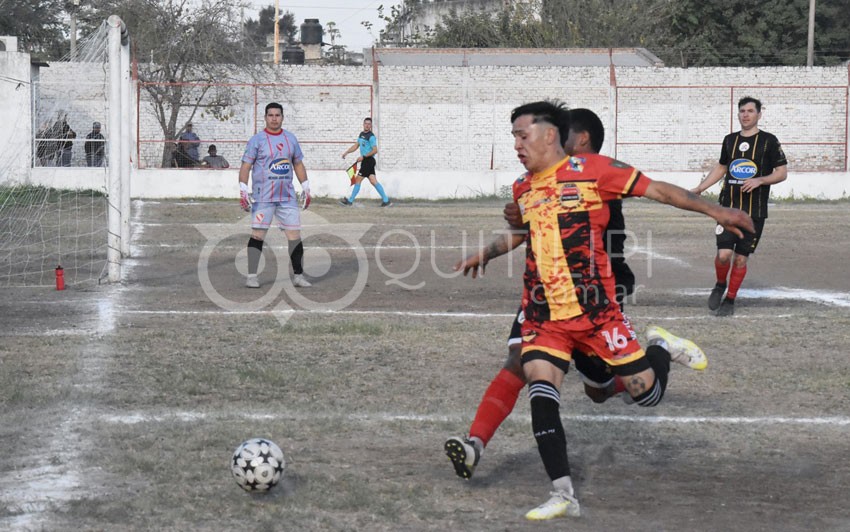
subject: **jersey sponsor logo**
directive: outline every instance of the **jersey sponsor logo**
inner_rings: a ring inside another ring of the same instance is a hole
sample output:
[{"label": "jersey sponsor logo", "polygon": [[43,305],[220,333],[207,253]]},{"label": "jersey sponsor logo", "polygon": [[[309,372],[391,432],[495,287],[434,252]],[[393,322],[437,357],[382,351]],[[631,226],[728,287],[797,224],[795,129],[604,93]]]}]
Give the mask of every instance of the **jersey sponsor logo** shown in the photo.
[{"label": "jersey sponsor logo", "polygon": [[270,179],[277,179],[290,177],[291,172],[291,164],[289,159],[284,158],[273,159],[269,164]]},{"label": "jersey sponsor logo", "polygon": [[566,183],[562,188],[560,194],[560,202],[562,205],[573,202],[579,201],[581,197],[580,190],[578,186],[574,183]]},{"label": "jersey sponsor logo", "polygon": [[758,169],[757,165],[751,160],[741,158],[743,159],[737,159],[732,162],[729,167],[729,175],[734,178],[739,180],[746,179],[756,176]]},{"label": "jersey sponsor logo", "polygon": [[574,156],[569,158],[568,163],[570,170],[577,172],[583,172],[584,164],[586,163],[586,159],[581,157]]}]

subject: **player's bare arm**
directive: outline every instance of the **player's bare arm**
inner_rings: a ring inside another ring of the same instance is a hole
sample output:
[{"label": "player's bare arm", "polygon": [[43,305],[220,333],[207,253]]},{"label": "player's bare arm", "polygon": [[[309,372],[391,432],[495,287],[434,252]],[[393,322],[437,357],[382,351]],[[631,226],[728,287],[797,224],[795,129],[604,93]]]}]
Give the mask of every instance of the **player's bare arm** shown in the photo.
[{"label": "player's bare arm", "polygon": [[472,274],[472,278],[478,278],[480,269],[480,275],[483,275],[487,263],[492,259],[505,254],[519,246],[526,239],[526,232],[512,230],[500,235],[489,244],[474,254],[469,256],[456,264],[453,269],[457,272],[462,270],[465,277],[471,270]]},{"label": "player's bare arm", "polygon": [[787,178],[787,164],[774,169],[772,173],[767,176],[746,179],[741,187],[744,192],[749,192],[763,185],[771,185],[779,183],[783,181]]},{"label": "player's bare arm", "polygon": [[644,196],[650,199],[682,209],[706,214],[716,220],[722,226],[743,239],[743,231],[754,233],[755,229],[751,218],[741,210],[728,208],[704,200],[695,193],[672,184],[661,181],[651,181]]},{"label": "player's bare arm", "polygon": [[359,144],[355,142],[352,146],[350,146],[344,153],[343,151],[342,157],[343,159],[349,154],[353,152],[358,149],[359,149]]},{"label": "player's bare arm", "polygon": [[252,167],[252,163],[242,162],[239,172],[239,182],[247,185]]},{"label": "player's bare arm", "polygon": [[712,186],[723,178],[727,171],[727,166],[718,163],[700,183],[697,187],[690,190],[696,194],[700,194]]},{"label": "player's bare arm", "polygon": [[300,183],[302,184],[308,180],[305,164],[304,166],[303,161],[299,161],[293,164],[293,168],[296,176]]}]

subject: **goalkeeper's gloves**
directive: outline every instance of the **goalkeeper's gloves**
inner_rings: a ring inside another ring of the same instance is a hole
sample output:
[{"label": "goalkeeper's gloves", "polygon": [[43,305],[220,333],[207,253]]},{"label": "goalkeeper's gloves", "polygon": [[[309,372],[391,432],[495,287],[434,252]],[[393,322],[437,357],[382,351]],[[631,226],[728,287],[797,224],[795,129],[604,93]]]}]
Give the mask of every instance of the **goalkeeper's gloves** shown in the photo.
[{"label": "goalkeeper's gloves", "polygon": [[246,183],[240,181],[240,205],[243,210],[249,212],[251,211],[251,204],[253,203],[248,186]]},{"label": "goalkeeper's gloves", "polygon": [[302,188],[301,207],[304,211],[308,208],[311,202],[310,188],[309,181],[306,180],[301,183]]}]

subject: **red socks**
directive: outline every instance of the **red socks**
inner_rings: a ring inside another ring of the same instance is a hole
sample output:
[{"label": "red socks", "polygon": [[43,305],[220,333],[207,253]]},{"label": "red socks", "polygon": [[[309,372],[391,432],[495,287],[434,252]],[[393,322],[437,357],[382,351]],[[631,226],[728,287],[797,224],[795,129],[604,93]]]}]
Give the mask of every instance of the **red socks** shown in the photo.
[{"label": "red socks", "polygon": [[719,256],[718,258],[716,255],[714,264],[715,266],[717,280],[717,284],[723,285],[727,285],[727,277],[731,265],[731,261],[724,264],[720,262]]},{"label": "red socks", "polygon": [[745,265],[742,267],[732,267],[728,288],[726,294],[726,298],[734,300],[745,276],[747,272],[747,266]]},{"label": "red socks", "polygon": [[512,411],[518,398],[520,392],[525,385],[524,379],[519,378],[508,370],[502,369],[490,383],[481,401],[471,426],[469,436],[478,438],[484,443],[485,447],[497,429]]}]

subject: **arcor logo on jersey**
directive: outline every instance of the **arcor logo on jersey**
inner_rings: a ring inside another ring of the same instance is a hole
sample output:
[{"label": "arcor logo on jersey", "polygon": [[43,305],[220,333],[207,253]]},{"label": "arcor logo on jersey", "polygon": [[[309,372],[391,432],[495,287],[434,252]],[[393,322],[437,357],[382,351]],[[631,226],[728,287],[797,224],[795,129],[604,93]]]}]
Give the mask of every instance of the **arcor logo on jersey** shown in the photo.
[{"label": "arcor logo on jersey", "polygon": [[747,179],[755,176],[758,171],[757,165],[752,161],[748,159],[736,159],[729,165],[729,172],[730,176],[736,179]]},{"label": "arcor logo on jersey", "polygon": [[270,173],[274,176],[281,177],[285,177],[289,175],[291,171],[291,165],[289,159],[285,158],[280,158],[272,161],[269,165],[269,169]]},{"label": "arcor logo on jersey", "polygon": [[581,197],[579,187],[574,183],[566,183],[561,190],[560,196],[560,200],[561,204],[578,201]]}]

